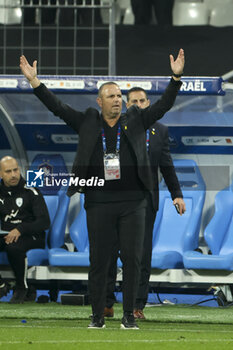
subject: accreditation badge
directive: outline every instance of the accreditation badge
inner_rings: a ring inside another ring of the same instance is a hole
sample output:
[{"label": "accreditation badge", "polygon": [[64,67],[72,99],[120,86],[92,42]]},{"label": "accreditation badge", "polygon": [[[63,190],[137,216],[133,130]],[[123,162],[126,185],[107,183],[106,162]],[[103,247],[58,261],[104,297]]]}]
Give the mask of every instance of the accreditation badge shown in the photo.
[{"label": "accreditation badge", "polygon": [[119,180],[120,178],[120,158],[119,153],[107,153],[109,154],[104,154],[104,159],[103,157],[104,165],[104,172],[105,180]]}]

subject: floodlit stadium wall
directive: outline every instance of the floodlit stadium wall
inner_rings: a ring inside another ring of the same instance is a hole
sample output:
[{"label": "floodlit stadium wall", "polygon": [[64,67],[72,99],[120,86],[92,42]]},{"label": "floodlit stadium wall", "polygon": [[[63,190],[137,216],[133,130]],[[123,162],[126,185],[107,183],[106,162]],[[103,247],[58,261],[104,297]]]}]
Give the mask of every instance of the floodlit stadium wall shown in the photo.
[{"label": "floodlit stadium wall", "polygon": [[[203,213],[200,236],[200,246],[206,249],[202,238],[204,229],[214,214],[214,199],[216,194],[232,182],[233,174],[232,166],[233,142],[233,103],[231,85],[220,77],[182,77],[183,84],[173,108],[160,121],[169,127],[169,136],[170,148],[173,159],[194,159],[199,167],[206,184],[206,198]],[[38,153],[62,155],[70,171],[78,141],[78,136],[59,119],[54,117],[33,94],[29,83],[21,76],[0,76],[0,131],[2,136],[0,140],[0,156],[10,154],[17,157],[25,173],[34,158]],[[112,81],[118,83],[122,91],[124,102],[126,91],[135,86],[139,86],[145,89],[152,103],[157,100],[164,91],[171,77],[141,77],[97,76],[40,76],[41,81],[45,83],[49,89],[55,92],[62,101],[71,105],[74,109],[83,110],[91,106],[97,108],[96,97],[98,89],[103,82]],[[153,271],[151,280],[158,281],[189,281],[193,280],[203,282],[215,278],[215,282],[224,278],[221,274],[208,277],[208,273],[203,276],[190,274],[183,270],[173,270],[169,271]],[[64,277],[65,268],[59,270],[42,267],[30,268],[31,278],[62,278],[87,279],[87,273],[85,269],[78,274],[71,271],[69,277]],[[124,103],[123,112],[126,107]]]}]

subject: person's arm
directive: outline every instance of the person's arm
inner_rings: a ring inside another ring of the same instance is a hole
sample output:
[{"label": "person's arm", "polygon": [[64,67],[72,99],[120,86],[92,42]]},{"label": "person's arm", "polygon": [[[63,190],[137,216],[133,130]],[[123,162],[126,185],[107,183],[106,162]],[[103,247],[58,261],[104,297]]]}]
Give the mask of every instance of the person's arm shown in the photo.
[{"label": "person's arm", "polygon": [[173,74],[170,82],[165,91],[160,99],[153,104],[147,108],[141,111],[141,116],[146,130],[157,120],[163,117],[166,112],[171,109],[175,101],[177,95],[182,84],[180,80],[183,73],[185,60],[184,53],[183,49],[180,49],[176,60],[174,60],[174,56],[170,55],[170,64]]},{"label": "person's arm", "polygon": [[176,204],[180,205],[179,206],[179,211],[181,216],[185,212],[186,208],[185,207],[185,203],[183,200],[183,196],[179,183],[175,170],[170,152],[169,147],[168,127],[167,129],[167,126],[164,130],[163,139],[163,145],[160,157],[159,164],[160,169],[161,173],[162,174],[169,191],[171,194],[174,206]]},{"label": "person's arm", "polygon": [[75,110],[66,104],[62,103],[57,97],[57,96],[47,89],[45,85],[41,83],[37,76],[37,61],[34,61],[32,67],[28,62],[25,56],[23,54],[20,58],[20,67],[22,72],[27,79],[34,90],[34,93],[49,110],[56,116],[60,117],[68,125],[78,132],[81,125],[84,119],[84,113]]},{"label": "person's arm", "polygon": [[33,220],[25,221],[16,226],[17,229],[20,233],[22,235],[30,235],[33,233],[37,233],[42,232],[50,227],[50,220],[48,210],[46,204],[42,195],[37,189],[33,189],[33,191],[29,190],[28,188],[29,193],[28,194],[30,197],[30,202]]}]

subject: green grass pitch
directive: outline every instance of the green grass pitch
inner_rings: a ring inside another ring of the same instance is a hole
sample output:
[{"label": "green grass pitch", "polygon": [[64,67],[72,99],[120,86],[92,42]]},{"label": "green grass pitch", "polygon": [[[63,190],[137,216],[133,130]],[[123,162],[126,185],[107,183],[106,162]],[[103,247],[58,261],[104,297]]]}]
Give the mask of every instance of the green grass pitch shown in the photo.
[{"label": "green grass pitch", "polygon": [[197,350],[233,349],[233,311],[232,307],[225,308],[195,307],[183,305],[150,307],[145,309],[147,320],[138,322],[140,330],[120,330],[120,324],[122,313],[122,304],[115,304],[115,317],[106,321],[106,330],[87,329],[91,310],[89,306],[69,306],[53,303],[44,304],[28,303],[21,305],[12,305],[1,302],[0,307],[0,349],[8,350],[47,349],[77,350],[78,349],[103,350],[110,349],[145,350],[155,349],[168,350],[178,349]]}]

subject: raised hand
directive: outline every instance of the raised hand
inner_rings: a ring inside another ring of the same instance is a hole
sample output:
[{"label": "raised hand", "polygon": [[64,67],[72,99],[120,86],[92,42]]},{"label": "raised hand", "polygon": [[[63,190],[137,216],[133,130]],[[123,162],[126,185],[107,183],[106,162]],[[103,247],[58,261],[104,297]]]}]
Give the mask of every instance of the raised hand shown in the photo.
[{"label": "raised hand", "polygon": [[37,77],[37,62],[36,60],[34,61],[32,66],[29,64],[25,56],[23,54],[20,58],[20,68],[25,77],[26,77],[32,86],[34,88],[40,85],[40,82]]},{"label": "raised hand", "polygon": [[170,55],[170,62],[171,68],[174,74],[181,74],[183,73],[185,60],[184,54],[184,50],[182,49],[180,49],[177,57],[175,61],[173,55]]}]

